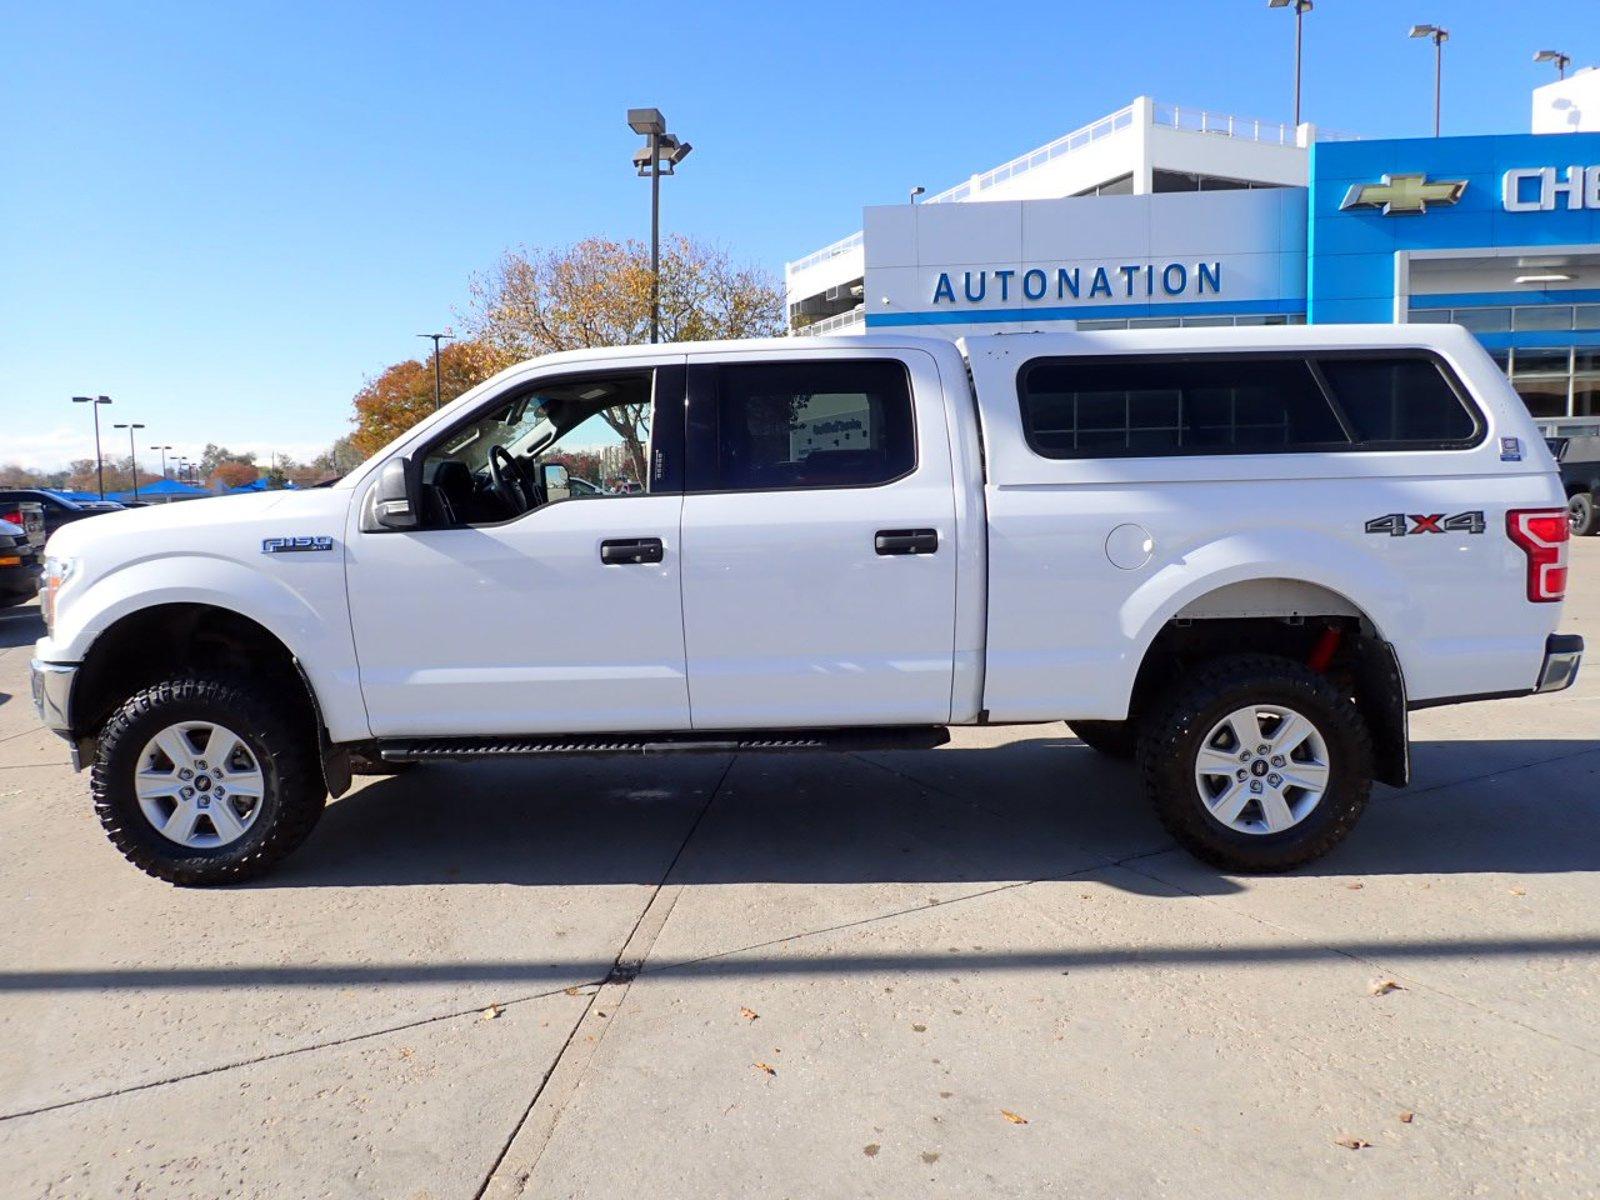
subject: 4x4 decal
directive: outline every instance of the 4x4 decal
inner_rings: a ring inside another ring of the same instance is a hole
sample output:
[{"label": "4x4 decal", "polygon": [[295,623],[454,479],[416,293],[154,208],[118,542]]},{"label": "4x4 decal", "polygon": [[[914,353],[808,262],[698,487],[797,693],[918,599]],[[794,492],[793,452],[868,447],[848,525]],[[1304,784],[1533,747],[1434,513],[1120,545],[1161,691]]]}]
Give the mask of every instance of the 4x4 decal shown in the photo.
[{"label": "4x4 decal", "polygon": [[1396,537],[1421,534],[1463,533],[1470,534],[1484,534],[1486,527],[1485,517],[1481,509],[1452,515],[1436,514],[1431,515],[1394,513],[1370,519],[1365,524],[1365,532],[1369,534],[1385,534]]}]

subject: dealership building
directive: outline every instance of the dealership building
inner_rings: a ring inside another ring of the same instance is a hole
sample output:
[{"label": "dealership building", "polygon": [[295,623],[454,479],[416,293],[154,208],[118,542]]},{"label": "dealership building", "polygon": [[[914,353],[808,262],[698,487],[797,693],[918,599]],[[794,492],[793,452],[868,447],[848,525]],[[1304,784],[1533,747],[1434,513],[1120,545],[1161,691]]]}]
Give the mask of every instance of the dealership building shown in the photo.
[{"label": "dealership building", "polygon": [[1182,108],[1139,98],[1124,109],[917,203],[865,208],[862,231],[786,264],[789,323],[797,336],[902,329],[943,336],[1046,330],[1348,322],[1456,322],[1474,332],[1507,373],[1534,415],[1550,429],[1600,424],[1600,70],[1584,70],[1533,92],[1532,132],[1516,135],[1372,140]]}]

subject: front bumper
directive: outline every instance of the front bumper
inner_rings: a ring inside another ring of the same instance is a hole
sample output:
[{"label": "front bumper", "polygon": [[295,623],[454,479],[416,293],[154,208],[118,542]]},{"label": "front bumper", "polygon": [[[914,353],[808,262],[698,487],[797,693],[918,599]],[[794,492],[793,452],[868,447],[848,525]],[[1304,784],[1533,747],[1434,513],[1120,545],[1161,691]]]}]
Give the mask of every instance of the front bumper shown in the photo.
[{"label": "front bumper", "polygon": [[72,689],[79,665],[42,662],[35,658],[30,665],[32,699],[40,720],[48,729],[71,741],[70,703]]},{"label": "front bumper", "polygon": [[1546,649],[1535,692],[1542,693],[1564,690],[1572,685],[1578,674],[1584,647],[1583,638],[1578,635],[1551,634],[1547,639]]}]

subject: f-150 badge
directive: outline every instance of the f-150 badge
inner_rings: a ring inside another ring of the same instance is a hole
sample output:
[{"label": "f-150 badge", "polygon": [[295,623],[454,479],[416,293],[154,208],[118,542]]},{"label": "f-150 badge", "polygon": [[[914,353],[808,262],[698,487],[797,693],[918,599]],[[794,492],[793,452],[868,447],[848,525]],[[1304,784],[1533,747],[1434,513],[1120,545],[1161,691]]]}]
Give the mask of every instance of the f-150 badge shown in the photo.
[{"label": "f-150 badge", "polygon": [[1365,522],[1365,532],[1369,534],[1385,534],[1395,537],[1423,534],[1463,533],[1470,534],[1484,534],[1486,526],[1483,511],[1469,511],[1447,516],[1443,514],[1412,514],[1394,513],[1371,519]]},{"label": "f-150 badge", "polygon": [[329,551],[333,548],[332,536],[320,535],[318,536],[276,537],[262,539],[262,553],[266,554]]}]

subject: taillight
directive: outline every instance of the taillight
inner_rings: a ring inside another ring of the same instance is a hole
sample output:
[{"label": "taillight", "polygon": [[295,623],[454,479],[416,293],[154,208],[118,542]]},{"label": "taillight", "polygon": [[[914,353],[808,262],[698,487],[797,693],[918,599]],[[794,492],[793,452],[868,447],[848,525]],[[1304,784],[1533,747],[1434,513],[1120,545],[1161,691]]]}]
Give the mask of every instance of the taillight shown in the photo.
[{"label": "taillight", "polygon": [[24,526],[24,520],[20,509],[9,512],[0,513],[0,521],[8,522],[20,526]]},{"label": "taillight", "polygon": [[1527,599],[1532,602],[1554,602],[1564,599],[1567,580],[1567,544],[1570,538],[1569,514],[1566,509],[1530,509],[1507,511],[1507,531],[1510,538],[1527,556]]}]

